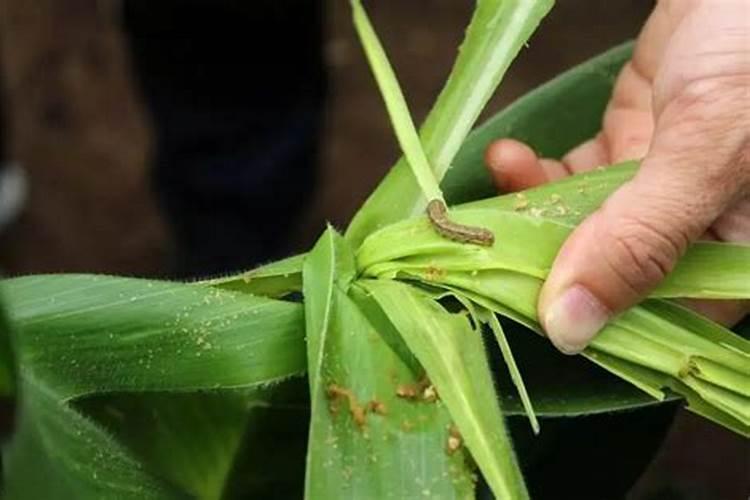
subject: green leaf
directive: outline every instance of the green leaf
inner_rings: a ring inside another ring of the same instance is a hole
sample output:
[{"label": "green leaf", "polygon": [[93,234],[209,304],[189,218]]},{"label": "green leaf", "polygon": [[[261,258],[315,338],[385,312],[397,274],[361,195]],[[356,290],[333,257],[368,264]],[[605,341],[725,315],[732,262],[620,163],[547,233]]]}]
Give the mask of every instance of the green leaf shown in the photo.
[{"label": "green leaf", "polygon": [[72,498],[84,500],[112,499],[125,500],[186,498],[147,472],[142,465],[107,433],[98,426],[64,403],[37,380],[27,376],[21,379],[21,403],[17,430],[8,448],[4,450],[4,498],[11,500],[45,499],[50,500],[68,500]]},{"label": "green leaf", "polygon": [[425,368],[441,399],[446,404],[474,458],[496,497],[510,499],[529,497],[507,433],[489,369],[481,337],[472,330],[465,316],[450,314],[428,295],[413,287],[393,281],[381,280],[365,280],[357,283],[374,296],[406,343]]},{"label": "green leaf", "polygon": [[[452,219],[461,224],[489,229],[498,238],[492,247],[479,247],[445,239],[436,232],[426,217],[417,217],[399,222],[375,232],[364,241],[357,253],[357,264],[364,276],[390,278],[400,271],[429,269],[435,275],[456,271],[510,270],[545,279],[558,251],[573,229],[572,225],[542,211],[519,212],[500,208],[475,208],[459,207],[453,211]],[[663,285],[654,292],[654,297],[725,298],[750,298],[750,245],[709,242],[696,242],[691,246]],[[556,187],[559,194],[546,203],[547,211],[565,213],[573,210],[562,202],[563,196],[569,200],[577,196],[588,199],[588,195],[579,193],[575,183],[569,181]],[[583,207],[593,210],[597,207],[584,201],[577,204],[575,210],[581,212]],[[597,176],[591,175],[586,182],[595,180]],[[492,206],[488,199],[483,206]]]},{"label": "green leaf", "polygon": [[208,500],[220,500],[246,429],[249,397],[238,392],[208,393],[154,393],[105,395],[80,401],[77,405],[115,436],[118,441],[129,448],[140,463],[193,498]]},{"label": "green leaf", "polygon": [[10,325],[7,320],[4,305],[3,287],[0,287],[0,397],[6,397],[13,395],[15,384],[16,372],[12,343],[12,334]]},{"label": "green leaf", "polygon": [[511,378],[519,394],[525,412],[529,419],[532,429],[535,434],[539,433],[540,427],[530,398],[522,376],[518,368],[511,349],[502,327],[496,316],[491,312],[483,310],[481,315],[489,325],[497,341],[500,348]]},{"label": "green leaf", "polygon": [[30,373],[64,400],[100,392],[189,390],[246,387],[269,383],[303,373],[305,369],[302,309],[301,305],[194,285],[134,279],[80,275],[60,275],[12,279],[5,282],[11,318],[18,329],[18,355],[22,371]]},{"label": "green leaf", "polygon": [[382,96],[387,109],[399,143],[414,176],[423,194],[428,200],[437,199],[442,201],[443,197],[434,174],[423,149],[409,110],[395,74],[368,17],[359,0],[351,0],[354,24],[379,87]]},{"label": "green leaf", "polygon": [[[445,449],[450,438],[451,419],[445,408],[434,402],[414,401],[398,397],[399,387],[417,387],[421,374],[405,363],[373,327],[357,306],[344,292],[351,278],[349,262],[354,260],[344,241],[330,229],[321,237],[305,264],[305,289],[310,373],[314,382],[311,386],[312,408],[306,474],[306,498],[376,498],[469,498],[473,497],[474,479],[464,451],[459,448],[450,453]],[[360,294],[359,301],[368,300]]]},{"label": "green leaf", "polygon": [[346,243],[332,228],[328,227],[306,259],[303,270],[308,371],[313,412],[323,390],[320,375],[323,366],[329,323],[332,314],[334,286],[340,285],[346,289],[354,276],[354,258]]},{"label": "green leaf", "polygon": [[198,285],[207,285],[228,290],[265,296],[270,298],[281,297],[302,290],[302,270],[305,254],[301,254],[268,264],[240,274],[198,282]]},{"label": "green leaf", "polygon": [[[734,422],[730,429],[742,434],[749,433],[750,421],[746,408],[750,407],[750,397],[744,388],[750,387],[750,379],[745,372],[750,355],[750,343],[718,325],[711,323],[686,309],[658,302],[647,302],[627,311],[610,322],[591,343],[584,355],[658,399],[663,400],[666,396],[665,389],[671,389],[698,403],[691,403],[691,407],[701,406],[703,414],[719,422]],[[535,330],[542,332],[536,321],[536,301],[542,282],[539,278],[508,271],[452,272],[439,274],[432,270],[425,270],[421,275],[412,270],[404,276],[423,280],[433,286],[448,285],[455,294],[464,291],[476,302],[501,314],[510,309],[516,317]]]},{"label": "green leaf", "polygon": [[[524,384],[533,398],[534,413],[538,416],[548,418],[569,417],[626,411],[652,406],[672,397],[666,398],[663,392],[657,387],[658,400],[605,371],[592,366],[583,357],[563,356],[545,339],[534,333],[540,329],[535,321],[487,297],[462,289],[441,283],[440,287],[449,292],[433,293],[434,298],[454,297],[464,304],[475,304],[475,308],[480,306],[514,320],[506,322],[504,330],[511,333],[507,337],[519,366],[524,369]],[[514,393],[516,384],[502,366],[494,370],[497,375],[503,413],[509,416],[528,415],[522,401]],[[504,280],[508,291],[518,293],[519,287],[529,288],[521,294],[536,294],[537,287],[520,275],[509,273]],[[410,279],[420,279],[405,273],[400,277]]]},{"label": "green leaf", "polygon": [[248,415],[241,449],[235,461],[231,475],[225,487],[223,498],[303,498],[304,489],[306,449],[310,412],[308,383],[306,378],[294,378],[269,387],[252,389],[245,396]]},{"label": "green leaf", "polygon": [[[552,0],[479,0],[449,79],[420,130],[421,144],[437,179],[442,179],[466,137],[512,61],[553,4]],[[426,202],[406,162],[403,158],[394,167],[355,216],[345,235],[356,247],[369,234],[376,229],[424,210]]]},{"label": "green leaf", "polygon": [[192,498],[206,499],[229,498],[301,498],[304,473],[305,442],[309,411],[306,380],[300,377],[267,387],[245,390],[178,393],[102,394],[76,401],[75,406],[102,426],[133,453],[134,457],[155,475],[178,487]]},{"label": "green leaf", "polygon": [[[267,385],[305,371],[302,306],[194,285],[108,277],[58,275],[12,279],[3,284],[8,293],[9,313],[18,329],[17,351],[23,380],[21,425],[4,457],[9,464],[18,464],[7,473],[19,498],[177,498],[188,492],[196,498],[219,498],[243,425],[231,396],[204,397],[203,402],[212,401],[213,409],[197,403],[201,396],[185,395],[182,401],[132,395],[130,400],[148,404],[147,417],[155,420],[136,426],[128,419],[119,427],[110,427],[124,442],[115,441],[103,427],[87,419],[70,404],[72,398],[117,392],[182,391]],[[29,474],[36,469],[30,464],[46,460],[51,482],[40,486]],[[113,417],[124,415],[115,405],[93,406],[88,401],[90,412],[113,410]],[[219,424],[220,431],[202,432],[199,427]],[[167,487],[154,477],[158,474],[175,487]],[[209,462],[194,459],[193,454],[203,455]],[[200,440],[188,435],[192,432],[201,432]],[[144,463],[154,468],[146,473]],[[137,418],[137,411],[127,417]]]},{"label": "green leaf", "polygon": [[712,299],[731,299],[750,298],[750,245],[712,242],[701,242],[691,246],[686,253],[678,262],[676,267],[652,293],[650,297],[661,297],[665,298],[686,297]]},{"label": "green leaf", "polygon": [[494,197],[494,191],[489,193],[490,197],[455,206],[453,210],[478,209],[503,210],[555,222],[567,226],[576,226],[597,209],[618,188],[633,177],[637,171],[639,164],[634,160],[570,176],[563,179],[519,192]]},{"label": "green leaf", "polygon": [[492,196],[497,192],[484,165],[484,153],[490,142],[499,138],[513,138],[529,144],[542,157],[560,158],[569,150],[595,135],[600,130],[603,113],[610,97],[612,88],[622,66],[632,55],[632,43],[627,43],[614,48],[571,69],[525,95],[497,114],[469,135],[454,160],[441,185],[450,205],[468,202]]}]

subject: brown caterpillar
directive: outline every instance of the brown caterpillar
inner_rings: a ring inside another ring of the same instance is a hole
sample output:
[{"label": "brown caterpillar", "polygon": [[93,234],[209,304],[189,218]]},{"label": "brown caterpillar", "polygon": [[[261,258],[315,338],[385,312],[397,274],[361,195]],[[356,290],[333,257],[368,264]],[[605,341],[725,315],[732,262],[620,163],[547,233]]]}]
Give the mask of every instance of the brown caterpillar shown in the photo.
[{"label": "brown caterpillar", "polygon": [[432,225],[437,232],[448,239],[464,243],[470,243],[485,246],[492,246],[494,242],[494,234],[490,231],[484,228],[470,226],[457,223],[450,220],[447,215],[447,208],[444,202],[438,199],[432,199],[427,206],[427,214]]}]

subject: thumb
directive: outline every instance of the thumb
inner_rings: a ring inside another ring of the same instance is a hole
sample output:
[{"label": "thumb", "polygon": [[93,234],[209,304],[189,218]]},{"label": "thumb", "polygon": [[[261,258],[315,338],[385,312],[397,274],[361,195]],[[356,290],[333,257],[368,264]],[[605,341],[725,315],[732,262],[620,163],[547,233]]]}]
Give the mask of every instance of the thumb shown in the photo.
[{"label": "thumb", "polygon": [[684,96],[674,101],[658,119],[651,149],[633,180],[623,186],[573,232],[561,249],[541,293],[538,306],[540,321],[551,341],[563,352],[573,354],[583,349],[609,319],[643,299],[671,270],[691,242],[700,237],[730,204],[742,196],[748,196],[750,169],[748,130],[746,119],[733,116],[731,101],[724,107],[714,99],[695,98],[690,87]]}]

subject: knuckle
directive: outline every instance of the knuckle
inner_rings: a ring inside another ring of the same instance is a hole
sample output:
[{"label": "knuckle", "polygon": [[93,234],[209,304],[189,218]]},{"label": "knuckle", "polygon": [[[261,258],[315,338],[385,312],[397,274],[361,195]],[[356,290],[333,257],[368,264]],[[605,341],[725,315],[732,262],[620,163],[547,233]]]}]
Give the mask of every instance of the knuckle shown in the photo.
[{"label": "knuckle", "polygon": [[750,243],[750,196],[746,196],[737,202],[719,217],[714,222],[711,228],[712,233],[721,241],[744,243]]},{"label": "knuckle", "polygon": [[682,254],[687,246],[688,239],[685,235],[672,236],[653,225],[637,219],[624,219],[615,224],[610,224],[609,234],[605,240],[609,242],[604,253],[608,265],[617,279],[637,296],[646,292],[663,280],[672,269],[676,261]]},{"label": "knuckle", "polygon": [[681,163],[692,163],[701,165],[700,177],[706,185],[716,192],[724,191],[737,192],[746,191],[750,182],[750,101],[747,97],[747,90],[750,86],[750,75],[741,74],[694,80],[683,85],[673,96],[661,116],[663,127],[662,137],[671,145],[672,155],[676,155]]},{"label": "knuckle", "polygon": [[693,118],[696,123],[712,123],[716,117],[723,119],[730,118],[729,123],[735,123],[739,121],[746,121],[750,115],[750,105],[745,95],[750,84],[750,75],[738,74],[734,75],[723,75],[693,79],[685,82],[676,88],[672,97],[669,101],[674,113],[679,114],[683,119]]}]

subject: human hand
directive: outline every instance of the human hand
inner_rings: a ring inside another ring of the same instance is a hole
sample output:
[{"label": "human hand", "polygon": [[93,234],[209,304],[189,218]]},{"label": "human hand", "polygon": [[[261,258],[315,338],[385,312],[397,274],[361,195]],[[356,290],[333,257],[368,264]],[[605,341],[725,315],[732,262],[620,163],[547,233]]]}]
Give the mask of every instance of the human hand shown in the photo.
[{"label": "human hand", "polygon": [[[643,157],[640,169],[632,181],[626,183],[572,233],[559,252],[539,297],[538,312],[541,323],[551,341],[564,353],[576,353],[582,350],[611,317],[641,301],[669,273],[690,243],[701,237],[731,242],[750,242],[750,4],[745,0],[660,0],[639,36],[632,60],[621,70],[604,117],[602,130],[596,137],[572,150],[562,161],[540,158],[527,145],[504,138],[488,146],[485,159],[497,187],[506,191],[521,190],[599,166]],[[691,301],[692,307],[725,324],[734,324],[750,311],[749,301]]]}]

